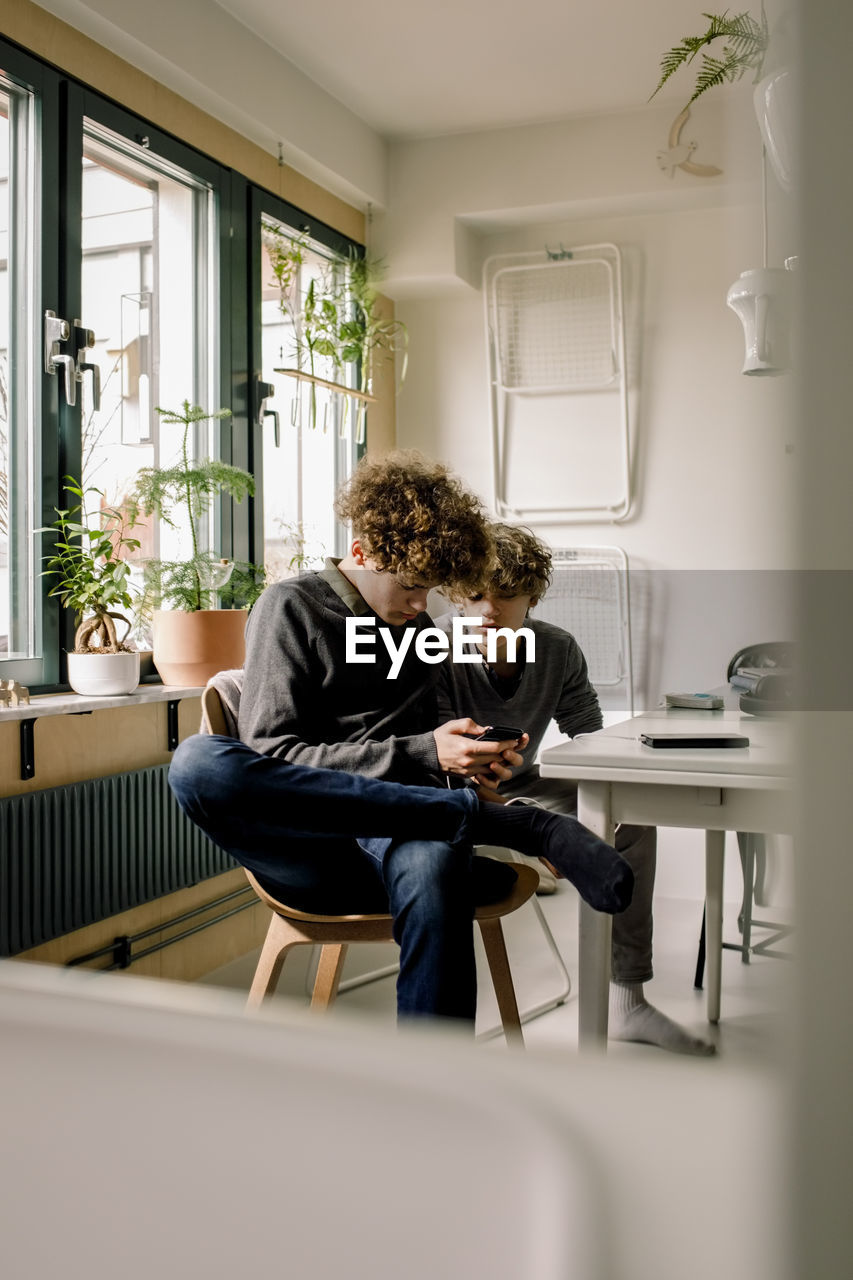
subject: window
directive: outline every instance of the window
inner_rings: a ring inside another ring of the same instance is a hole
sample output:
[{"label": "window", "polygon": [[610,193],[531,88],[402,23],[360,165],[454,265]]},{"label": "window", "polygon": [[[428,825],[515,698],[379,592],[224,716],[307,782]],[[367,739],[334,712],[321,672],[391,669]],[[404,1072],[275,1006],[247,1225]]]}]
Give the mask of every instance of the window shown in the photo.
[{"label": "window", "polygon": [[[81,460],[84,483],[100,489],[105,504],[120,510],[141,466],[168,466],[177,456],[181,436],[171,427],[161,429],[157,406],[179,407],[185,398],[212,410],[219,408],[214,348],[217,326],[213,322],[214,204],[211,188],[165,160],[86,119],[83,142],[81,300],[84,323],[94,338],[81,388]],[[164,524],[135,531],[143,543],[140,555],[179,559],[186,553],[188,530]],[[195,442],[197,454],[210,455],[217,447],[212,432],[206,431]],[[214,530],[201,530],[203,545],[211,545]]]},{"label": "window", "polygon": [[255,225],[260,237],[256,285],[260,308],[260,378],[272,389],[264,407],[276,415],[274,429],[266,418],[262,426],[263,524],[264,563],[272,580],[302,568],[321,566],[324,556],[343,553],[344,530],[334,518],[333,501],[337,485],[350,474],[359,449],[362,420],[357,402],[333,390],[331,385],[356,387],[357,371],[355,364],[341,364],[328,350],[336,344],[333,330],[352,310],[347,294],[348,246],[332,235],[321,241],[318,235],[262,210]]},{"label": "window", "polygon": [[27,678],[34,670],[31,660],[36,656],[36,597],[33,587],[33,521],[37,457],[34,426],[37,408],[33,331],[38,224],[29,211],[37,207],[35,197],[36,148],[35,99],[33,93],[0,73],[0,660],[15,661],[18,674]]},{"label": "window", "polygon": [[[0,673],[40,690],[60,686],[73,626],[39,573],[56,507],[67,501],[62,480],[68,474],[103,492],[103,505],[122,508],[140,467],[168,465],[181,443],[175,427],[161,424],[156,407],[177,408],[186,399],[211,411],[230,408],[232,417],[198,426],[193,444],[196,456],[217,456],[254,473],[257,487],[255,502],[222,501],[198,531],[201,547],[238,560],[266,561],[274,577],[343,549],[344,530],[334,522],[331,498],[360,451],[355,403],[277,370],[292,366],[321,379],[355,386],[356,366],[332,367],[319,350],[293,349],[293,320],[321,279],[343,283],[354,244],[242,177],[0,39]],[[283,308],[264,238],[303,245],[295,287],[298,305]],[[187,554],[188,530],[163,525],[140,530],[141,556],[180,560]]]}]

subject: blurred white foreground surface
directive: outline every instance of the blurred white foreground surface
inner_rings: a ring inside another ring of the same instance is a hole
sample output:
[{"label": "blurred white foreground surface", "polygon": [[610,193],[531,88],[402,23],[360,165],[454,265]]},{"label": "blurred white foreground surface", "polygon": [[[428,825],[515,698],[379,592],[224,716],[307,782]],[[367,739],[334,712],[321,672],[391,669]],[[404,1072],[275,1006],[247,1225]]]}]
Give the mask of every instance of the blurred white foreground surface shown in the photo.
[{"label": "blurred white foreground surface", "polygon": [[432,1032],[391,1035],[340,1016],[247,1017],[226,993],[113,975],[95,975],[4,962],[0,964],[0,1229],[4,1274],[12,1280],[178,1277],[223,1280],[278,1274],[314,1280],[449,1280],[670,1280],[786,1276],[779,1086],[765,1075],[733,1075],[723,1061],[678,1060],[650,1050],[649,1064],[516,1053]]}]

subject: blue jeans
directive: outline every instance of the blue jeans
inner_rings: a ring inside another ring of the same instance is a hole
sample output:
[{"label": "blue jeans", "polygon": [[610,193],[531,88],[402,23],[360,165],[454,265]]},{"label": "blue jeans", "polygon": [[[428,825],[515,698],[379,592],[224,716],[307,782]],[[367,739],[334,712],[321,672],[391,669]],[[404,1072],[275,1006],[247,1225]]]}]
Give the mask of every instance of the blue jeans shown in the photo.
[{"label": "blue jeans", "polygon": [[168,780],[181,808],[207,835],[253,873],[269,894],[295,908],[326,914],[391,912],[395,937],[400,946],[400,971],[397,987],[398,1014],[409,1017],[432,1016],[473,1020],[476,1004],[472,919],[475,904],[496,901],[508,892],[516,876],[509,865],[473,856],[469,829],[479,804],[474,791],[404,786],[337,771],[296,765],[257,753],[235,739],[214,735],[197,735],[181,742],[173,757]]}]

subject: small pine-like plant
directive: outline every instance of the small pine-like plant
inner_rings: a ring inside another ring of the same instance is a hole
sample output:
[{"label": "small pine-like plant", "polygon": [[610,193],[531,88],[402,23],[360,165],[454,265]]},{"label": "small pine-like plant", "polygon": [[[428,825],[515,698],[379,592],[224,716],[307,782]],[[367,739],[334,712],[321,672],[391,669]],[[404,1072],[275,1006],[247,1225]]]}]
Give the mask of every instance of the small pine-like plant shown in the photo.
[{"label": "small pine-like plant", "polygon": [[214,607],[217,594],[224,583],[223,564],[213,552],[200,550],[198,533],[201,520],[218,494],[222,491],[238,501],[254,493],[254,479],[248,472],[216,459],[192,459],[190,447],[190,433],[196,424],[230,416],[229,409],[211,413],[184,400],[181,411],[157,407],[162,423],[181,426],[183,430],[180,460],[171,467],[145,467],[138,472],[133,498],[137,510],[148,516],[155,515],[173,528],[177,527],[176,513],[180,510],[186,516],[191,538],[192,555],[185,561],[150,560],[146,562],[146,607],[150,609],[153,603],[191,612]]},{"label": "small pine-like plant", "polygon": [[[687,105],[714,86],[739,79],[748,71],[753,72],[755,81],[760,79],[769,39],[767,20],[762,8],[760,20],[756,21],[747,11],[730,16],[727,10],[721,15],[702,13],[709,23],[708,29],[701,35],[683,38],[680,43],[665,53],[661,61],[661,77],[651,97],[655,96],[672,75],[683,65],[691,63],[701,53],[701,61],[694,90]],[[723,41],[718,57],[705,50],[717,41]]]}]

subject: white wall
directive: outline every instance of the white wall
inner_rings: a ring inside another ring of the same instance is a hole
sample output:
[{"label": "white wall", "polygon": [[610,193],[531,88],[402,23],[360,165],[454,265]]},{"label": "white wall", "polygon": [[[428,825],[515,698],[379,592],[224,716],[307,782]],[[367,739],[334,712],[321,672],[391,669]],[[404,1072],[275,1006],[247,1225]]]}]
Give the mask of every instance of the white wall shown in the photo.
[{"label": "white wall", "polygon": [[[537,530],[555,545],[619,544],[628,554],[634,576],[638,703],[653,706],[667,689],[702,689],[723,683],[729,657],[748,642],[788,636],[795,534],[792,512],[800,465],[790,420],[791,378],[749,378],[740,373],[745,345],[740,321],[724,304],[728,288],[745,268],[761,265],[760,144],[750,101],[738,92],[734,115],[699,117],[693,135],[726,172],[722,179],[700,180],[679,172],[672,180],[658,170],[654,156],[667,118],[645,110],[602,119],[397,145],[392,151],[391,210],[378,228],[378,249],[387,251],[398,316],[410,327],[409,371],[398,400],[398,444],[445,459],[492,506],[490,423],[483,299],[479,284],[481,263],[489,255],[613,241],[624,255],[635,482],[634,511],[625,523],[537,524]],[[682,832],[662,835],[658,892],[700,898],[704,892],[699,836]],[[560,427],[544,419],[528,435],[544,491],[561,492],[553,471],[572,465],[560,448]],[[797,248],[784,198],[771,179],[771,263]],[[740,873],[731,865],[726,896],[739,895]],[[571,147],[575,165],[553,146],[557,138]],[[519,176],[512,165],[523,142],[526,157]],[[563,193],[560,217],[549,214]],[[513,208],[497,209],[502,196]],[[526,190],[529,208],[519,211]]]},{"label": "white wall", "polygon": [[280,146],[283,159],[294,168],[351,203],[383,202],[386,197],[386,144],[374,130],[259,37],[211,0],[147,0],[143,6],[135,0],[42,0],[40,5],[276,156]]}]

